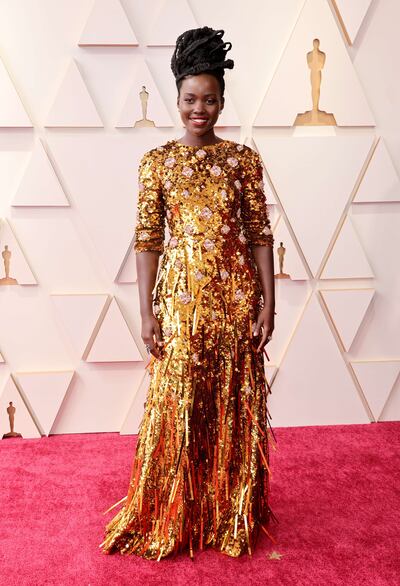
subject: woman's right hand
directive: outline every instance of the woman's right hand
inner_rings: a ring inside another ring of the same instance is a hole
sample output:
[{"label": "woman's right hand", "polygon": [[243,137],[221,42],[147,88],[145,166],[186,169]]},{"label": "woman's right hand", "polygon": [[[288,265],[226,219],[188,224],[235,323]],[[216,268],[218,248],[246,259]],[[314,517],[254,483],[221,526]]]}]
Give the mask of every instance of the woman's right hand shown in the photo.
[{"label": "woman's right hand", "polygon": [[157,359],[161,359],[161,353],[163,344],[160,325],[157,319],[154,315],[155,314],[151,314],[142,318],[142,325],[141,336],[144,343],[150,347],[150,351]]}]

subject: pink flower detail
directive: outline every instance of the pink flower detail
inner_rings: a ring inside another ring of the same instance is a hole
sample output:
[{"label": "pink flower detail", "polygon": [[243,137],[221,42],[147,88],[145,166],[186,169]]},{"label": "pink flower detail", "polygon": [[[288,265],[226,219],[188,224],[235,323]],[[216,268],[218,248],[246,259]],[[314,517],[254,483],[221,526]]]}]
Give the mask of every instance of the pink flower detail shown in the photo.
[{"label": "pink flower detail", "polygon": [[215,245],[214,241],[210,239],[206,239],[204,242],[204,247],[205,247],[207,251],[212,251],[214,249]]},{"label": "pink flower detail", "polygon": [[222,280],[224,281],[229,277],[229,273],[224,269],[220,270],[220,275]]},{"label": "pink flower detail", "polygon": [[158,305],[154,305],[153,308],[154,314],[157,315],[160,311],[160,306]]},{"label": "pink flower detail", "polygon": [[184,228],[184,232],[188,234],[192,234],[194,233],[194,229],[193,225],[189,224],[186,224]]},{"label": "pink flower detail", "polygon": [[174,165],[176,161],[175,157],[169,157],[165,160],[164,165],[170,168],[172,168]]},{"label": "pink flower detail", "polygon": [[199,270],[196,270],[195,272],[195,276],[196,280],[200,280],[204,278],[205,275]]},{"label": "pink flower detail", "polygon": [[201,218],[210,219],[213,213],[206,205],[201,211],[199,215],[200,215]]},{"label": "pink flower detail", "polygon": [[163,329],[163,333],[166,337],[170,337],[171,336],[173,332],[171,327],[169,326],[168,326]]},{"label": "pink flower detail", "polygon": [[240,300],[244,298],[245,296],[243,291],[241,290],[243,289],[238,288],[235,292],[235,300]]},{"label": "pink flower detail", "polygon": [[202,149],[200,149],[196,151],[196,156],[200,158],[204,158],[206,155],[206,151]]},{"label": "pink flower detail", "polygon": [[169,180],[168,180],[166,181],[165,181],[164,185],[167,190],[169,190],[171,188],[172,184],[173,183]]},{"label": "pink flower detail", "polygon": [[251,393],[252,389],[250,385],[248,384],[246,384],[243,388],[243,392],[247,395],[249,395]]},{"label": "pink flower detail", "polygon": [[221,233],[226,234],[230,231],[230,227],[226,224],[224,224],[221,228]]},{"label": "pink flower detail", "polygon": [[241,216],[241,208],[238,208],[237,212],[236,214],[238,218]]},{"label": "pink flower detail", "polygon": [[227,198],[227,192],[224,188],[222,191],[221,189],[221,196],[223,200],[226,200]]},{"label": "pink flower detail", "polygon": [[242,144],[238,144],[236,147],[238,151],[242,151],[244,147]]},{"label": "pink flower detail", "polygon": [[234,183],[235,187],[239,190],[242,188],[242,184],[241,184],[240,180],[237,179]]},{"label": "pink flower detail", "polygon": [[194,172],[192,168],[187,166],[184,166],[182,170],[182,174],[186,176],[187,177],[191,177],[191,176],[193,173]]},{"label": "pink flower detail", "polygon": [[244,257],[245,256],[241,255],[238,257],[238,261],[240,265],[244,265],[245,261]]},{"label": "pink flower detail", "polygon": [[187,198],[188,198],[190,194],[188,190],[186,189],[184,189],[183,192],[184,197]]},{"label": "pink flower detail", "polygon": [[238,164],[238,160],[234,157],[229,157],[227,160],[228,164],[233,167],[236,167]]},{"label": "pink flower detail", "polygon": [[174,266],[178,269],[181,269],[183,265],[182,261],[180,259],[176,259],[175,264],[174,262]]},{"label": "pink flower detail", "polygon": [[239,237],[238,235],[239,240],[243,243],[246,243],[247,240],[243,232],[240,232]]},{"label": "pink flower detail", "polygon": [[192,355],[192,361],[196,363],[200,362],[199,361],[199,356],[197,352],[194,352]]},{"label": "pink flower detail", "polygon": [[221,169],[218,165],[213,165],[210,170],[210,172],[216,176],[218,176],[220,175],[222,170]]},{"label": "pink flower detail", "polygon": [[169,243],[169,247],[172,248],[176,247],[178,243],[178,239],[174,236],[170,238]]},{"label": "pink flower detail", "polygon": [[190,303],[191,299],[192,299],[191,294],[187,291],[185,291],[181,293],[180,292],[179,297],[182,302],[182,303],[186,304]]},{"label": "pink flower detail", "polygon": [[147,232],[140,232],[139,230],[138,235],[138,240],[149,240],[150,236]]}]

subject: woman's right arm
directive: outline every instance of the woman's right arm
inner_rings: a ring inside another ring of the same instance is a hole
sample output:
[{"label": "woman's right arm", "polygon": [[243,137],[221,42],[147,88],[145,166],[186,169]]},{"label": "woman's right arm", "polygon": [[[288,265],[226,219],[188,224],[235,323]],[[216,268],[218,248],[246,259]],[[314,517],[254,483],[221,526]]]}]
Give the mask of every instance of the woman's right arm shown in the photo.
[{"label": "woman's right arm", "polygon": [[[138,282],[140,306],[140,310],[142,325],[141,336],[145,344],[149,345],[151,353],[160,359],[160,352],[157,345],[161,348],[163,344],[160,326],[158,321],[153,313],[152,300],[152,294],[154,287],[157,274],[160,253],[155,251],[136,252],[136,262]],[[154,343],[154,337],[157,344]]]},{"label": "woman's right arm", "polygon": [[164,248],[165,224],[165,210],[160,173],[152,151],[148,151],[143,156],[139,164],[138,181],[139,192],[137,210],[137,218],[134,237],[134,248],[136,255],[136,262],[139,292],[140,310],[142,322],[142,329],[141,336],[145,344],[149,345],[152,353],[159,359],[160,353],[158,346],[162,345],[160,325],[153,313],[152,300],[152,295],[155,284],[158,269],[159,257]]}]

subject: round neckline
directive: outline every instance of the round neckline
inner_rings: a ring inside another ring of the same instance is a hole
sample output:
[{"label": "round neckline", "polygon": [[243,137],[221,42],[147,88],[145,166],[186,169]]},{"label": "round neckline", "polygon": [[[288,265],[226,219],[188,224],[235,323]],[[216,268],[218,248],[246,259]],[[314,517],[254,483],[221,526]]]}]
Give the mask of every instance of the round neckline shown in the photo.
[{"label": "round neckline", "polygon": [[229,142],[229,139],[224,139],[221,141],[215,143],[211,143],[206,145],[187,145],[183,143],[178,142],[176,139],[171,140],[175,145],[180,146],[187,148],[191,148],[199,150],[201,149],[213,147]]}]

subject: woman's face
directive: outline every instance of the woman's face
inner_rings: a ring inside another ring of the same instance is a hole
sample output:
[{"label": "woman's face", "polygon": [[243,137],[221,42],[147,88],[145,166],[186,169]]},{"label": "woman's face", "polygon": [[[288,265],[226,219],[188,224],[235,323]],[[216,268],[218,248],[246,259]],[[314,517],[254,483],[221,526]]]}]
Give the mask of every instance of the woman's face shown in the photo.
[{"label": "woman's face", "polygon": [[213,128],[218,119],[220,111],[223,109],[224,101],[220,94],[220,86],[218,80],[212,75],[205,73],[193,75],[183,79],[179,95],[177,100],[177,104],[182,121],[188,132],[198,137],[209,133],[213,134]]}]

